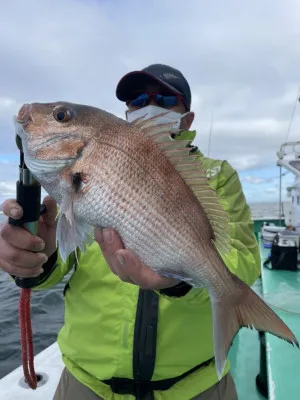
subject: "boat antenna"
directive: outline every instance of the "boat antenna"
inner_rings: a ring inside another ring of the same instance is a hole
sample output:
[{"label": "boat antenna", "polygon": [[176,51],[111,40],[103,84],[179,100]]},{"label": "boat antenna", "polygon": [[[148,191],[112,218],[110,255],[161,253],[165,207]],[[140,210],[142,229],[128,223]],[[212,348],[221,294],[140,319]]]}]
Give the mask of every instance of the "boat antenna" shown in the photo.
[{"label": "boat antenna", "polygon": [[213,128],[214,112],[213,110],[211,113],[210,128],[209,132],[208,145],[207,155],[209,158],[211,143],[211,139]]},{"label": "boat antenna", "polygon": [[286,138],[285,142],[287,142],[289,137],[293,121],[294,121],[295,112],[297,103],[299,101],[300,103],[300,86],[299,86],[296,98],[293,106],[292,111],[290,118],[289,124],[286,136]]}]

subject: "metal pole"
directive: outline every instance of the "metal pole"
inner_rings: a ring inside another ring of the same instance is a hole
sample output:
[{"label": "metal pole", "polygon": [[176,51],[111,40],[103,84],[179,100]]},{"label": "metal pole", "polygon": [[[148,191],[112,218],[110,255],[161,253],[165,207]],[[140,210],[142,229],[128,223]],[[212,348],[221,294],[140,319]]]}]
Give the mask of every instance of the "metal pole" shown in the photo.
[{"label": "metal pole", "polygon": [[281,218],[282,214],[281,210],[282,200],[282,166],[280,165],[279,171],[280,169],[279,186],[279,221],[280,219],[279,223],[281,227],[282,224],[282,220]]}]

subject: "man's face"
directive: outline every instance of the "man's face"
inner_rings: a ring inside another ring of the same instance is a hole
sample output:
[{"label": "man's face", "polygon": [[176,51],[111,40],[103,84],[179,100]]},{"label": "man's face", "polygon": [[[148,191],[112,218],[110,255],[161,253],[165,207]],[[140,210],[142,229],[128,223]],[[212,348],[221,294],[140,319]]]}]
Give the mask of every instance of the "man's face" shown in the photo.
[{"label": "man's face", "polygon": [[[183,101],[179,100],[175,106],[168,107],[159,105],[159,107],[182,114],[186,114],[181,120],[180,129],[190,129],[191,126],[194,119],[194,113],[190,112],[186,113],[186,109]],[[163,88],[158,85],[153,84],[151,85],[146,85],[144,89],[138,92],[134,98],[135,98],[142,94],[147,92],[150,93],[156,93],[169,96],[174,94],[169,92]],[[128,105],[127,111],[131,112],[138,109],[143,108],[143,107],[134,106],[129,104]],[[158,106],[153,97],[148,105]]]},{"label": "man's face", "polygon": [[[167,92],[166,89],[162,89],[159,85],[146,85],[143,91],[140,91],[140,92],[136,94],[136,97],[143,93],[158,93],[162,95],[173,95],[173,93]],[[186,110],[184,104],[180,99],[178,103],[178,104],[174,106],[170,107],[163,107],[163,108],[174,111],[183,114],[187,111]],[[128,104],[128,111],[133,111],[143,107],[139,107]],[[155,99],[151,98],[149,105],[152,105],[157,106]]]}]

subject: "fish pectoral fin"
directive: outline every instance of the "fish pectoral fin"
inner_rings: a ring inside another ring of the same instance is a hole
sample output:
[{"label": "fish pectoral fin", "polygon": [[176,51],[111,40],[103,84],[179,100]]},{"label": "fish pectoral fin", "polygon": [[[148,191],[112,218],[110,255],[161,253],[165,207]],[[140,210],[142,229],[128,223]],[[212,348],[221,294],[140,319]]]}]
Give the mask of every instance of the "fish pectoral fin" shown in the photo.
[{"label": "fish pectoral fin", "polygon": [[70,253],[74,251],[76,251],[76,247],[75,243],[76,241],[76,237],[74,231],[74,226],[71,225],[69,220],[68,219],[65,214],[61,213],[60,213],[58,217],[57,228],[57,234],[56,238],[58,247],[62,258],[65,263],[67,261],[66,260]]},{"label": "fish pectoral fin", "polygon": [[292,332],[288,327],[277,315],[254,291],[236,276],[232,275],[234,286],[231,291],[232,295],[225,295],[217,300],[212,299],[214,340],[215,362],[218,379],[221,380],[224,370],[228,353],[235,336],[242,327],[254,328],[260,331],[268,332],[290,343],[299,347],[298,341]]},{"label": "fish pectoral fin", "polygon": [[65,198],[62,203],[62,206],[59,212],[57,226],[57,235],[56,237],[59,250],[62,258],[64,262],[65,262],[70,253],[74,251],[77,259],[77,248],[79,248],[81,252],[85,252],[87,246],[91,245],[94,240],[94,230],[92,226],[88,224],[85,220],[75,217],[73,210],[73,204],[71,200]]}]

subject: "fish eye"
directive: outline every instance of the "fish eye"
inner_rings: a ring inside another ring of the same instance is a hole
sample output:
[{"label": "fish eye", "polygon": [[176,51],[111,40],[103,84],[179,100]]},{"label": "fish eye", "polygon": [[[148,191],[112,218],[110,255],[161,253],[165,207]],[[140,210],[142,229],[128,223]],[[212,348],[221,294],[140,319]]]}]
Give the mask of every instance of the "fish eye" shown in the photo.
[{"label": "fish eye", "polygon": [[72,116],[72,114],[70,110],[66,109],[58,109],[53,112],[53,114],[54,118],[59,122],[66,122],[70,120]]}]

